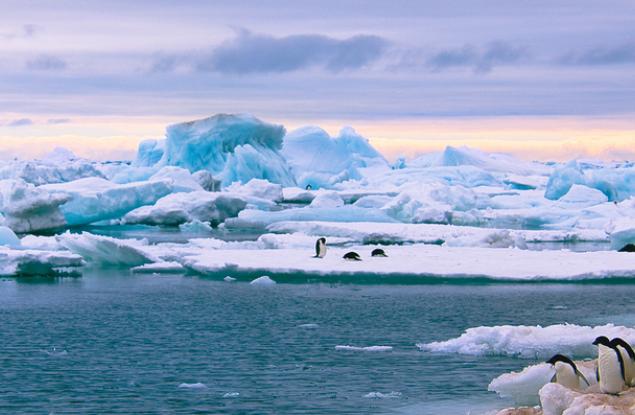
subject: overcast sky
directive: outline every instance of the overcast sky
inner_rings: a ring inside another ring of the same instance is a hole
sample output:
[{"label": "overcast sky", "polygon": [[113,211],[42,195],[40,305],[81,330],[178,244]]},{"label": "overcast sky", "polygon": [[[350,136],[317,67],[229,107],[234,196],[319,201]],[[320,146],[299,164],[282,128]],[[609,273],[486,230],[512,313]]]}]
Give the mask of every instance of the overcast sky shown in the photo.
[{"label": "overcast sky", "polygon": [[3,0],[0,16],[0,153],[18,152],[21,142],[80,146],[114,156],[131,151],[141,137],[161,136],[165,124],[225,112],[248,112],[269,121],[282,123],[291,128],[306,124],[322,125],[334,133],[340,125],[351,124],[388,152],[409,154],[448,143],[481,145],[489,150],[519,151],[556,158],[574,155],[616,158],[634,156],[635,134],[635,1],[329,1],[59,1]]}]

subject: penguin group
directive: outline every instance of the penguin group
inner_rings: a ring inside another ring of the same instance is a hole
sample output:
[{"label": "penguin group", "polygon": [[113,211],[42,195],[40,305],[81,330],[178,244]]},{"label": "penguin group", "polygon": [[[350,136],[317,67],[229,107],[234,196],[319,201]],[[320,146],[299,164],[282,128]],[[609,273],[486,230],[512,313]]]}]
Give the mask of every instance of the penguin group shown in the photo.
[{"label": "penguin group", "polygon": [[[592,344],[598,346],[596,377],[601,393],[616,395],[628,388],[635,385],[635,352],[628,342],[620,338],[609,339],[605,336],[598,336]],[[591,385],[587,379],[578,369],[575,363],[569,358],[560,354],[557,354],[545,362],[554,366],[555,374],[551,381],[557,383],[574,390],[584,390]]]},{"label": "penguin group", "polygon": [[[314,258],[324,258],[326,254],[327,249],[326,244],[326,238],[322,237],[317,239],[315,246],[315,253]],[[343,255],[343,259],[351,261],[361,261],[362,259],[360,255],[357,252],[351,251]],[[388,256],[383,249],[377,248],[372,251],[371,254],[372,257],[386,257]]]}]

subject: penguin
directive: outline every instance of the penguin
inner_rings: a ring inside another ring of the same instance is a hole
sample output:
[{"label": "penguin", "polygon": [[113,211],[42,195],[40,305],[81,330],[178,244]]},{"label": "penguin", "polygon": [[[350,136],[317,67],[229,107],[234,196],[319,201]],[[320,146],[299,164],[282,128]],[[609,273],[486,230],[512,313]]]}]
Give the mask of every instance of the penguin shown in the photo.
[{"label": "penguin", "polygon": [[310,191],[312,190],[312,188],[311,184],[307,184],[305,188],[305,190]]},{"label": "penguin", "polygon": [[326,238],[322,237],[316,240],[315,249],[316,253],[314,257],[315,258],[324,258],[326,254],[327,249],[326,244]]},{"label": "penguin", "polygon": [[624,362],[620,353],[604,335],[596,338],[593,344],[598,346],[598,368],[597,373],[601,391],[608,394],[617,395],[625,389],[625,381]]},{"label": "penguin", "polygon": [[346,260],[357,261],[361,261],[361,258],[358,253],[352,251],[347,253],[342,257]]},{"label": "penguin", "polygon": [[629,343],[624,340],[620,338],[613,338],[611,341],[611,345],[615,347],[619,352],[621,356],[624,363],[625,382],[627,386],[633,386],[635,383],[635,352],[632,348]]},{"label": "penguin", "polygon": [[372,257],[387,257],[387,256],[384,250],[382,249],[377,248],[372,251],[371,254]]},{"label": "penguin", "polygon": [[590,386],[589,382],[583,374],[578,369],[574,362],[567,357],[560,354],[556,354],[550,359],[545,362],[552,365],[553,365],[556,372],[551,381],[573,390],[582,390]]},{"label": "penguin", "polygon": [[635,244],[630,243],[628,244],[627,244],[617,251],[620,252],[635,252]]}]

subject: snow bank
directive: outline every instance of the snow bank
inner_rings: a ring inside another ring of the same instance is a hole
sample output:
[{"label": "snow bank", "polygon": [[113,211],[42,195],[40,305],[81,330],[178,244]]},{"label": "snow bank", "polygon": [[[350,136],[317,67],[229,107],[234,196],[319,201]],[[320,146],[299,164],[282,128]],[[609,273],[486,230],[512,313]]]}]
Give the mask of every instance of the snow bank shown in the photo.
[{"label": "snow bank", "polygon": [[206,222],[216,224],[223,222],[226,218],[235,216],[246,206],[246,202],[241,198],[230,193],[197,191],[188,193],[173,193],[158,200],[154,205],[140,207],[126,214],[123,219],[124,223],[169,226],[176,226],[194,221]]},{"label": "snow bank", "polygon": [[291,166],[298,184],[303,188],[310,184],[314,189],[321,187],[331,187],[335,184],[347,180],[357,180],[362,178],[362,169],[368,167],[378,168],[388,170],[388,164],[381,154],[372,147],[368,140],[356,133],[354,129],[347,127],[343,128],[337,137],[330,137],[327,132],[318,127],[304,127],[285,135],[282,153],[288,161]]},{"label": "snow bank", "polygon": [[606,336],[610,338],[620,337],[629,342],[635,342],[635,329],[610,324],[592,327],[569,324],[559,324],[544,327],[540,326],[506,326],[479,327],[467,329],[460,337],[444,341],[417,345],[423,350],[444,353],[454,353],[472,355],[502,355],[526,358],[536,358],[545,359],[559,353],[569,356],[588,357],[597,354],[597,348],[591,344],[599,336]]},{"label": "snow bank", "polygon": [[[219,177],[224,187],[236,181],[245,183],[254,178],[265,179],[288,186],[294,185],[295,181],[285,160],[279,152],[285,131],[284,127],[263,122],[250,115],[237,115],[219,114],[205,119],[172,125],[167,128],[165,148],[162,158],[157,164],[183,167],[192,172],[206,170]],[[150,154],[160,145],[146,144],[138,157],[139,161],[151,158]]]},{"label": "snow bank", "polygon": [[38,188],[46,190],[57,197],[68,201],[59,207],[67,224],[72,226],[88,224],[99,221],[110,219],[120,218],[128,212],[141,206],[153,204],[158,200],[172,191],[172,186],[169,180],[138,182],[123,184],[117,184],[101,178],[87,178],[61,184],[44,185]]}]

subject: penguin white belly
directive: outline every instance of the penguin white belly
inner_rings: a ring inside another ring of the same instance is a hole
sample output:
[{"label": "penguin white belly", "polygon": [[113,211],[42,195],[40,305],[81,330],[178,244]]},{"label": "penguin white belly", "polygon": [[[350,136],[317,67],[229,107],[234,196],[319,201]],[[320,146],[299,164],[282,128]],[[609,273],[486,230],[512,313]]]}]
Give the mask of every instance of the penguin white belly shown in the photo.
[{"label": "penguin white belly", "polygon": [[628,385],[632,385],[633,381],[633,376],[635,375],[634,364],[627,351],[623,347],[619,346],[617,348],[619,351],[624,363],[624,373],[625,383]]},{"label": "penguin white belly", "polygon": [[556,362],[555,366],[556,372],[556,383],[557,383],[569,389],[576,390],[580,390],[580,381],[578,376],[570,365],[562,362]]},{"label": "penguin white belly", "polygon": [[598,362],[598,368],[600,379],[600,388],[603,393],[617,394],[624,390],[625,386],[624,379],[622,378],[621,367],[616,352],[612,349],[603,345],[599,345]]}]

